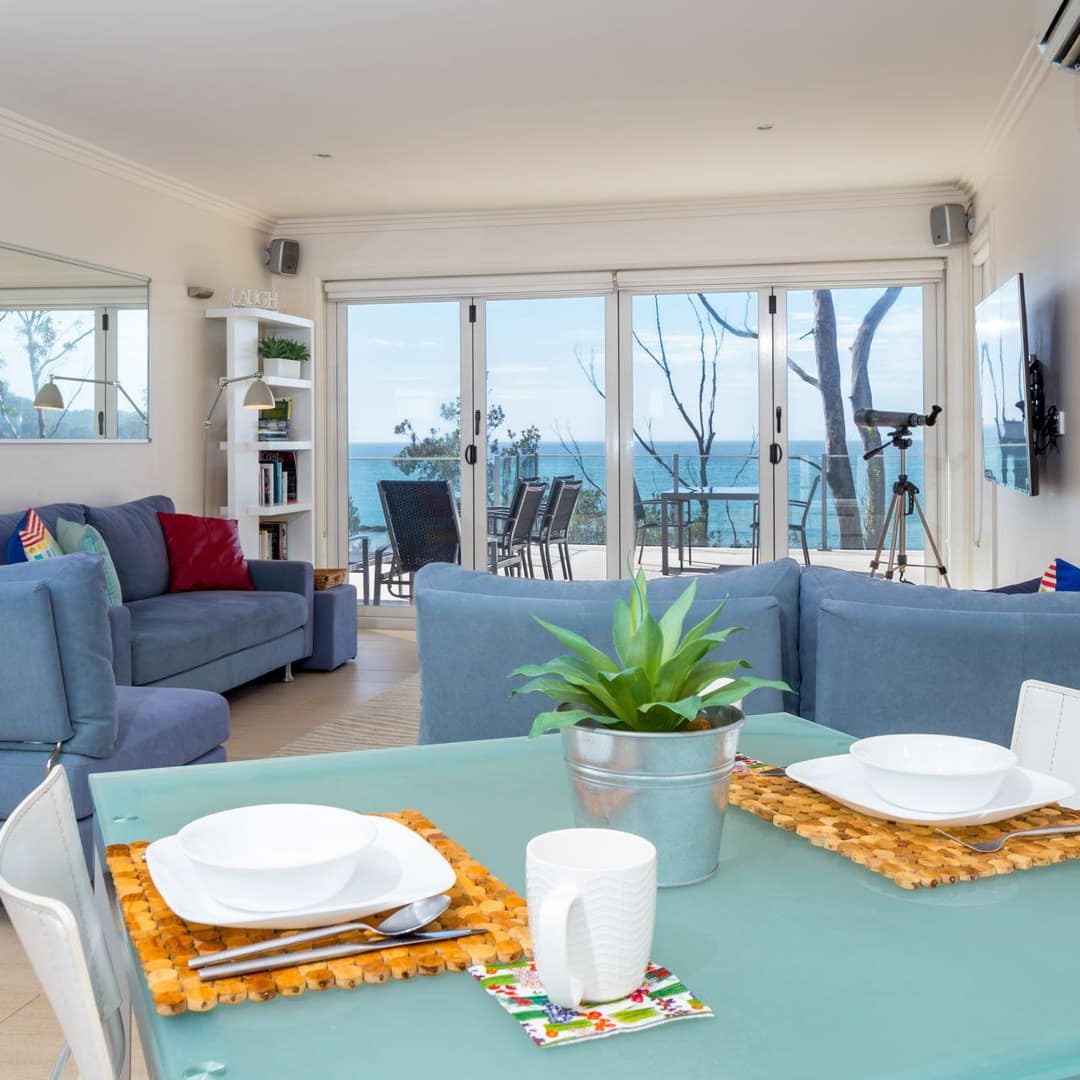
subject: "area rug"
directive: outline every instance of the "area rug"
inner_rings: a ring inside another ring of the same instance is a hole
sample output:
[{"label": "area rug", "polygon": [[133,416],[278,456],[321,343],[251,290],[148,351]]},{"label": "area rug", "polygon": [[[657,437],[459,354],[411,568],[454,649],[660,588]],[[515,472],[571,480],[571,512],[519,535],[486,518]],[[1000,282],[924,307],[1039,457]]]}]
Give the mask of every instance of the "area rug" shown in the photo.
[{"label": "area rug", "polygon": [[411,745],[416,743],[419,727],[420,697],[419,674],[415,674],[388,690],[357,706],[353,716],[335,718],[320,725],[278,750],[274,756],[293,756]]}]

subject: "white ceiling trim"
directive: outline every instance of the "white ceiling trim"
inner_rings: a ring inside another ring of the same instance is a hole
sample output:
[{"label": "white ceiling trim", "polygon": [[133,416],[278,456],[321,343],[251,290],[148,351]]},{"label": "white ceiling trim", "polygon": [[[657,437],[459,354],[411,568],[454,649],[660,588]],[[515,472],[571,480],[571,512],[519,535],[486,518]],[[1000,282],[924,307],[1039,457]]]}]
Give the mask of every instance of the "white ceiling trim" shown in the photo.
[{"label": "white ceiling trim", "polygon": [[996,153],[1009,133],[1024,113],[1052,67],[1033,40],[1026,49],[1005,90],[984,133],[980,148],[975,158],[967,186],[976,191],[983,185],[993,165]]},{"label": "white ceiling trim", "polygon": [[966,201],[971,195],[960,183],[880,189],[844,190],[799,194],[735,196],[707,200],[654,202],[505,210],[350,216],[282,218],[275,221],[274,232],[285,237],[426,229],[493,228],[551,224],[586,224],[610,221],[688,219],[731,215],[881,208],[900,206],[920,206],[952,201]]},{"label": "white ceiling trim", "polygon": [[222,197],[102,148],[96,145],[0,107],[0,136],[17,141],[148,189],[180,200],[199,208],[266,232],[272,231],[274,222],[268,215]]}]

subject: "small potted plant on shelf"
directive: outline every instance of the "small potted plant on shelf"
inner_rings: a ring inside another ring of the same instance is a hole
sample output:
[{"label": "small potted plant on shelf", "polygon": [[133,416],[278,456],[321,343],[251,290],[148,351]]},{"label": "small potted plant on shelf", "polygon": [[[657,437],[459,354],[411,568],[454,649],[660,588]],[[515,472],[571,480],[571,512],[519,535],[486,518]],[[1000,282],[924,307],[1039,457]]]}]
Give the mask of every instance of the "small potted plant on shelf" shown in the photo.
[{"label": "small potted plant on shelf", "polygon": [[264,375],[297,378],[303,375],[303,366],[310,358],[310,351],[306,343],[288,338],[270,335],[260,339],[258,353],[261,359],[261,367]]},{"label": "small potted plant on shelf", "polygon": [[694,602],[698,583],[692,583],[658,620],[650,614],[645,573],[638,572],[628,599],[616,602],[612,632],[616,658],[612,658],[576,632],[533,618],[571,652],[544,663],[518,667],[511,675],[530,679],[512,693],[542,692],[559,705],[536,716],[529,737],[561,729],[578,825],[617,828],[644,836],[657,845],[659,885],[682,885],[705,879],[717,869],[723,821],[743,715],[740,703],[746,694],[764,686],[789,692],[787,683],[739,674],[751,666],[744,659],[714,660],[707,657],[742,627],[712,630],[724,602],[683,635],[683,623]]}]

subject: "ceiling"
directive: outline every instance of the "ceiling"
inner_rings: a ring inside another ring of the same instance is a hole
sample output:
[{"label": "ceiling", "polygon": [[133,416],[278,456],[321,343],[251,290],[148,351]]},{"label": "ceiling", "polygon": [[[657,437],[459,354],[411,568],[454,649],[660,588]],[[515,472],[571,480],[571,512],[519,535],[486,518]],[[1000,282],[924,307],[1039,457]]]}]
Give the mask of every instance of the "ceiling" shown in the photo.
[{"label": "ceiling", "polygon": [[969,171],[996,105],[1032,37],[1033,14],[1025,0],[465,0],[260,1],[186,0],[182,5],[113,0],[105,7],[80,0],[5,5],[0,46],[0,106],[273,217],[518,208],[948,183]]}]

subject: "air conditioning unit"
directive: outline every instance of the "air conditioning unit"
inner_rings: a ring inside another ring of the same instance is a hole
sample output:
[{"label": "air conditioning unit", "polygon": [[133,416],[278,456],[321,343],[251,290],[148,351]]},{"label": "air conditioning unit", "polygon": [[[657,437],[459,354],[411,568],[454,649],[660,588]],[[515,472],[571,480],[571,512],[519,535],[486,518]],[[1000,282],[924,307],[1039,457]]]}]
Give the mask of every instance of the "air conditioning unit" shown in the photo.
[{"label": "air conditioning unit", "polygon": [[1055,6],[1054,11],[1039,43],[1040,48],[1049,61],[1056,66],[1074,71],[1080,71],[1080,0],[1061,0]]}]

